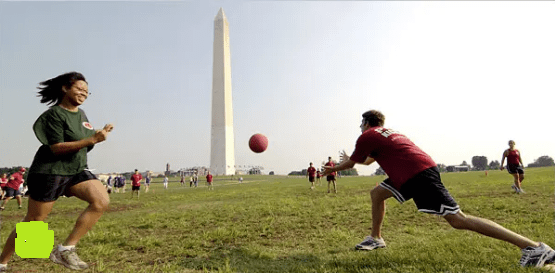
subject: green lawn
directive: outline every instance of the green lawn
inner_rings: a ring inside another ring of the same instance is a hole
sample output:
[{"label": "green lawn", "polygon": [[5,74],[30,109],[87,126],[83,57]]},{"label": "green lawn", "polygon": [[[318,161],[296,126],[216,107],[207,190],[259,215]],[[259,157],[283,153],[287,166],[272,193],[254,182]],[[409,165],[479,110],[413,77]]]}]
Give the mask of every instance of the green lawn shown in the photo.
[{"label": "green lawn", "polygon": [[[522,269],[517,266],[520,255],[519,249],[507,243],[484,237],[471,232],[454,230],[442,218],[418,212],[412,200],[401,205],[393,199],[387,201],[387,210],[383,233],[388,248],[367,252],[354,251],[354,246],[370,234],[371,220],[370,190],[384,177],[365,177],[341,178],[338,182],[339,194],[327,194],[325,182],[311,192],[307,179],[276,176],[244,176],[244,184],[215,176],[214,191],[207,191],[205,180],[201,179],[197,188],[181,187],[177,178],[170,179],[169,190],[164,190],[161,183],[153,183],[150,192],[145,194],[143,188],[139,200],[130,198],[131,192],[111,194],[110,208],[90,233],[83,238],[78,246],[78,255],[92,266],[87,272],[428,272],[540,272],[535,269]],[[490,171],[487,178],[483,172],[442,174],[443,181],[465,213],[490,219],[532,239],[542,241],[554,247],[554,168],[528,168],[523,186],[527,193],[522,195],[514,194],[511,189],[512,177],[505,171]],[[49,229],[54,230],[56,243],[62,242],[71,230],[77,217],[87,204],[75,198],[60,198],[48,219]],[[72,272],[64,267],[51,263],[48,259],[24,259],[14,256],[9,266],[13,272]],[[1,214],[2,224],[0,234],[2,247],[9,233],[26,213],[26,198],[23,210],[17,210],[16,201],[11,201]]]}]

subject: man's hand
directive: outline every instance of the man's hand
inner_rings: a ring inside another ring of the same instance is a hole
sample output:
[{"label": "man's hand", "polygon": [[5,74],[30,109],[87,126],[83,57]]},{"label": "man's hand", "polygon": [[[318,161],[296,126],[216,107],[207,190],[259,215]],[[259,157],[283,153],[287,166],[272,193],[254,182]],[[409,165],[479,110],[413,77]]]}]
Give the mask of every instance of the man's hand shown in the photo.
[{"label": "man's hand", "polygon": [[333,172],[334,172],[333,168],[335,167],[327,166],[322,166],[323,170],[324,170],[321,175],[323,176],[327,176],[331,174]]},{"label": "man's hand", "polygon": [[343,162],[349,160],[350,158],[346,153],[344,149],[341,153],[340,157],[341,161],[339,162]]}]

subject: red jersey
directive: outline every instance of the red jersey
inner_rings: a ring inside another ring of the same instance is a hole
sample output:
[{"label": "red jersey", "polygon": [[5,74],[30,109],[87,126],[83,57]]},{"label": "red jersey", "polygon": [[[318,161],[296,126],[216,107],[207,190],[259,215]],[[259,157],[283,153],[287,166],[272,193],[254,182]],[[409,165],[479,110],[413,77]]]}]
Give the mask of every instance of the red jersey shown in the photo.
[{"label": "red jersey", "polygon": [[321,172],[319,171],[317,171],[317,178],[320,178],[321,176]]},{"label": "red jersey", "polygon": [[[7,184],[5,184],[5,187],[7,187],[11,188],[15,190],[19,190],[20,185],[23,183],[23,176],[21,172],[15,172],[17,173],[12,174],[10,179],[9,179]],[[12,177],[13,179],[13,180],[11,179]]]},{"label": "red jersey", "polygon": [[512,150],[508,149],[507,161],[508,159],[508,164],[516,165],[520,165],[520,159],[519,161],[520,155],[520,154],[518,150],[516,149]]},{"label": "red jersey", "polygon": [[143,178],[141,174],[133,174],[131,177],[132,182],[132,186],[140,186],[141,184],[140,182]]},{"label": "red jersey", "polygon": [[209,174],[206,176],[207,182],[212,182],[212,180],[213,176],[210,174]]},{"label": "red jersey", "polygon": [[[335,163],[333,162],[328,162],[324,165],[326,166],[335,167]],[[330,176],[335,176],[336,174],[336,172],[333,172],[328,175]]]},{"label": "red jersey", "polygon": [[310,177],[315,177],[316,172],[316,168],[312,167],[309,167],[307,170],[309,178]]},{"label": "red jersey", "polygon": [[429,168],[436,166],[436,164],[429,155],[424,152],[405,136],[395,131],[381,127],[372,127],[367,130],[358,138],[355,149],[350,159],[358,163],[363,163],[369,156],[375,159],[389,177],[394,187],[398,190],[408,180],[417,174]]}]

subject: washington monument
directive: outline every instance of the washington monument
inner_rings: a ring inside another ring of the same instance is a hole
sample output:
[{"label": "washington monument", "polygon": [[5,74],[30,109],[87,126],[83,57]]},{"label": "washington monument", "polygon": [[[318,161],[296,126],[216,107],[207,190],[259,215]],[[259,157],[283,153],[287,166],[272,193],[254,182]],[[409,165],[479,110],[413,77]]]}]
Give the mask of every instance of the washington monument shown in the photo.
[{"label": "washington monument", "polygon": [[218,175],[230,175],[235,174],[234,140],[233,123],[232,93],[231,84],[231,66],[229,36],[229,25],[222,7],[218,13],[214,20],[213,64],[212,101],[212,116],[211,139],[211,154],[210,169],[213,174]]}]

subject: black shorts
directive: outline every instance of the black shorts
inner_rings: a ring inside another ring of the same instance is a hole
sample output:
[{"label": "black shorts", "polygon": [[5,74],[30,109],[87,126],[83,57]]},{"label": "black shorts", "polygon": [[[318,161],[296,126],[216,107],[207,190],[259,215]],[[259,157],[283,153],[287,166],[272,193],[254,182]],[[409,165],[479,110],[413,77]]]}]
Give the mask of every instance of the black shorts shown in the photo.
[{"label": "black shorts", "polygon": [[72,195],[69,189],[73,186],[85,181],[92,180],[98,180],[98,178],[88,170],[86,170],[74,175],[57,175],[33,173],[29,173],[27,178],[28,192],[31,198],[36,201],[45,202],[55,201],[61,196],[71,197]]},{"label": "black shorts", "polygon": [[132,191],[138,190],[136,191],[140,190],[140,186],[132,186]]},{"label": "black shorts", "polygon": [[523,169],[520,165],[514,164],[509,164],[507,165],[507,169],[510,175],[511,174],[516,174],[516,173],[520,174],[524,174],[524,170]]},{"label": "black shorts", "polygon": [[315,181],[315,177],[312,176],[311,178],[309,175],[309,182],[314,182]]},{"label": "black shorts", "polygon": [[16,190],[9,187],[5,187],[4,189],[6,192],[5,197],[15,197],[19,195],[21,195],[19,191],[20,190]]},{"label": "black shorts", "polygon": [[407,181],[402,185],[400,190],[397,190],[393,187],[389,178],[383,181],[380,186],[392,192],[395,198],[401,203],[411,199],[413,199],[419,211],[443,216],[450,214],[455,214],[460,211],[460,208],[456,202],[444,186],[441,180],[439,171],[437,167],[432,167],[419,173]]},{"label": "black shorts", "polygon": [[329,175],[328,174],[327,179],[328,182],[336,180],[335,177],[335,175]]}]

